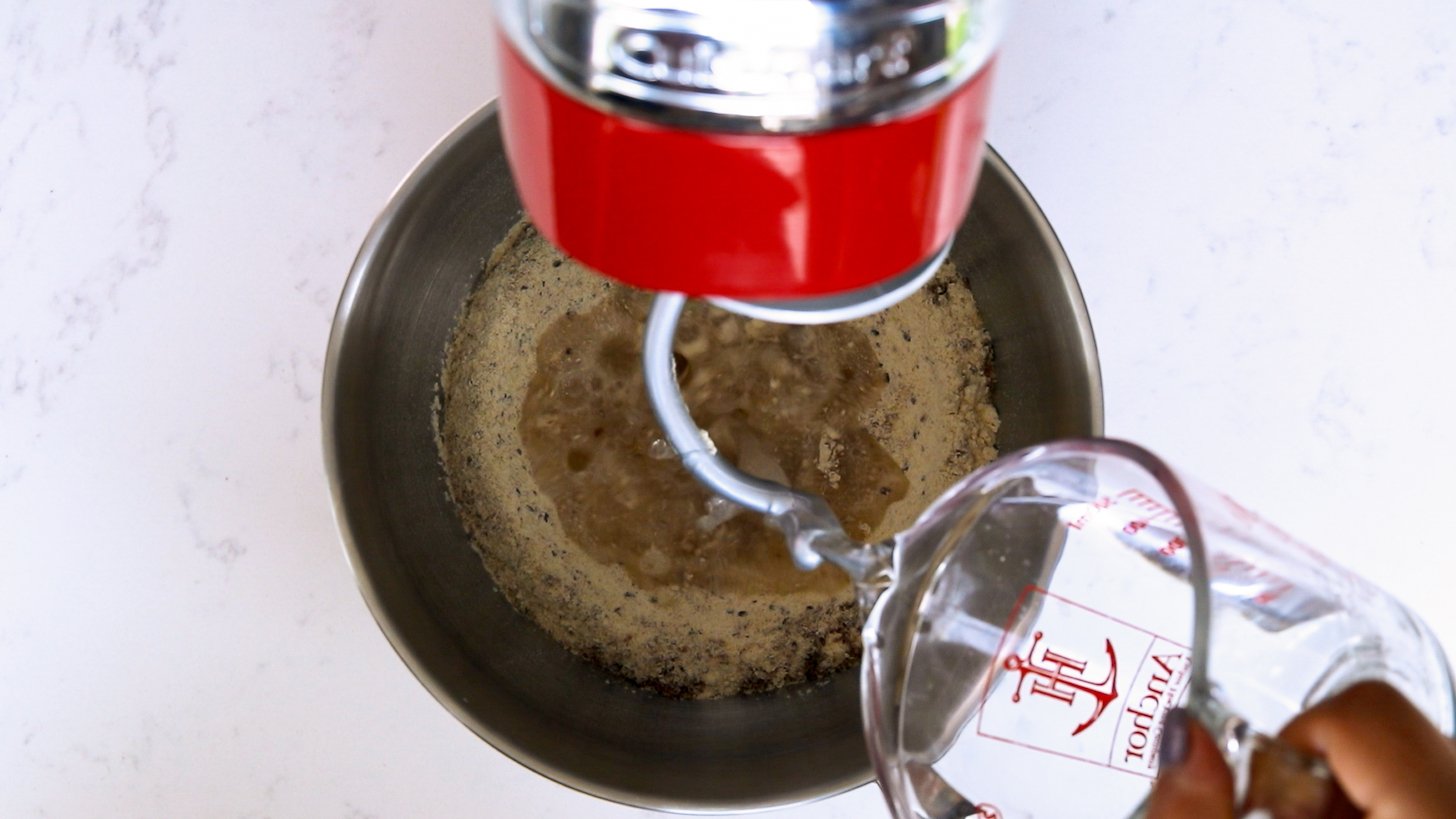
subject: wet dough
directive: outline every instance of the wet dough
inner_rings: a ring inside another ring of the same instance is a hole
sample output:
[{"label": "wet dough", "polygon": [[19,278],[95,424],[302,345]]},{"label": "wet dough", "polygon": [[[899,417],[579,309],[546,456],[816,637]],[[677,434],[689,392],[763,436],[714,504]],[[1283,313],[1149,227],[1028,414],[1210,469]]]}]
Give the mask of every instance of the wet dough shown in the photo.
[{"label": "wet dough", "polygon": [[[628,679],[674,697],[710,697],[757,692],[827,676],[858,659],[858,616],[847,580],[832,567],[805,574],[792,567],[781,537],[755,517],[711,500],[665,449],[646,401],[637,357],[649,296],[590,274],[523,224],[495,251],[465,308],[447,352],[437,422],[450,491],[492,577],[511,602],[571,650]],[[854,535],[879,539],[903,528],[950,483],[991,459],[998,419],[989,401],[989,357],[985,334],[968,290],[948,266],[923,290],[889,311],[850,324],[808,328],[764,324],[690,303],[677,336],[678,376],[695,418],[740,468],[824,495]]]}]

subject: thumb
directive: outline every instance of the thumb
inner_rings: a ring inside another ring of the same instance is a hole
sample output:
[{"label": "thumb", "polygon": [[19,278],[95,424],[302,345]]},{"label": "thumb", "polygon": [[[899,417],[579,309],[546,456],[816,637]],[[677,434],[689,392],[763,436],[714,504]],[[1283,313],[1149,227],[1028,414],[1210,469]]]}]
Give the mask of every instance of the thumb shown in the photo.
[{"label": "thumb", "polygon": [[1147,819],[1230,819],[1233,815],[1233,787],[1232,776],[1210,735],[1185,709],[1178,708],[1170,711],[1164,723],[1159,749],[1159,775],[1148,801]]}]

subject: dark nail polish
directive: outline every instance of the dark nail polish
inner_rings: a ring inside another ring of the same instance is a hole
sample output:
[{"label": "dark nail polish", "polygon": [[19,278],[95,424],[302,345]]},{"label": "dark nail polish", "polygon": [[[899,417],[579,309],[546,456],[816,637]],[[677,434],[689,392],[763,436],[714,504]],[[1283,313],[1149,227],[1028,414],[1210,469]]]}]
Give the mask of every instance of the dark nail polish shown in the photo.
[{"label": "dark nail polish", "polygon": [[1169,711],[1165,720],[1159,747],[1159,764],[1161,770],[1167,770],[1182,764],[1188,756],[1190,745],[1190,716],[1185,708],[1174,708]]}]

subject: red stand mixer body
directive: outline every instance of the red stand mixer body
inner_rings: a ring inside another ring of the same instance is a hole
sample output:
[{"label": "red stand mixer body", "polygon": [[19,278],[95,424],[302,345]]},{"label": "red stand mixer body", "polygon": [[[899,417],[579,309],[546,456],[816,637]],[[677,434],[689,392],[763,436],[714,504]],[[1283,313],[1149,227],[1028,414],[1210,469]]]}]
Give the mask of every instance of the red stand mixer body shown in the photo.
[{"label": "red stand mixer body", "polygon": [[1000,33],[1001,3],[970,0],[847,2],[835,0],[501,0],[502,123],[508,155],[524,207],[544,236],[591,268],[639,288],[714,297],[729,310],[740,299],[806,305],[833,295],[868,303],[888,289],[913,289],[932,272],[968,207],[980,166],[993,51]]}]

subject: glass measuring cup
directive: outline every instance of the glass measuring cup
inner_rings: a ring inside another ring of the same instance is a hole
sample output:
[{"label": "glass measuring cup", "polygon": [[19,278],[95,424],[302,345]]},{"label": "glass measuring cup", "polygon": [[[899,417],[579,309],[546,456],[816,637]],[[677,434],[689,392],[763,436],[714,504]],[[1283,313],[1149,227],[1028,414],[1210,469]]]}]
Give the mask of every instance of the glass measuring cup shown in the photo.
[{"label": "glass measuring cup", "polygon": [[1268,739],[1294,714],[1357,681],[1377,678],[1395,685],[1447,735],[1456,719],[1450,668],[1429,629],[1399,603],[1221,494],[1182,478],[1150,452],[1131,444],[1104,440],[1062,441],[1014,453],[973,474],[941,496],[910,529],[883,544],[854,544],[821,499],[740,473],[718,457],[683,405],[672,372],[671,343],[683,297],[659,296],[649,319],[643,354],[648,391],[659,420],[687,469],[717,493],[763,514],[784,532],[796,563],[808,569],[827,559],[853,576],[867,612],[861,694],[867,744],[891,811],[898,817],[1125,816],[1138,811],[1156,774],[1158,741],[1168,709],[1184,704],[1215,734],[1235,772],[1241,813],[1261,809],[1276,817],[1321,816],[1332,787],[1323,764]]},{"label": "glass measuring cup", "polygon": [[1322,764],[1268,740],[1292,716],[1361,679],[1391,682],[1447,735],[1455,728],[1451,671],[1432,632],[1401,604],[1222,494],[1182,478],[1149,451],[1117,440],[1055,442],[1010,455],[968,477],[940,498],[911,529],[896,537],[893,578],[866,620],[863,708],[869,745],[882,786],[896,816],[1124,816],[1139,808],[1157,771],[1157,744],[1168,709],[1184,704],[1214,733],[1235,773],[1243,811],[1261,808],[1273,816],[1322,816],[1330,785]]}]

